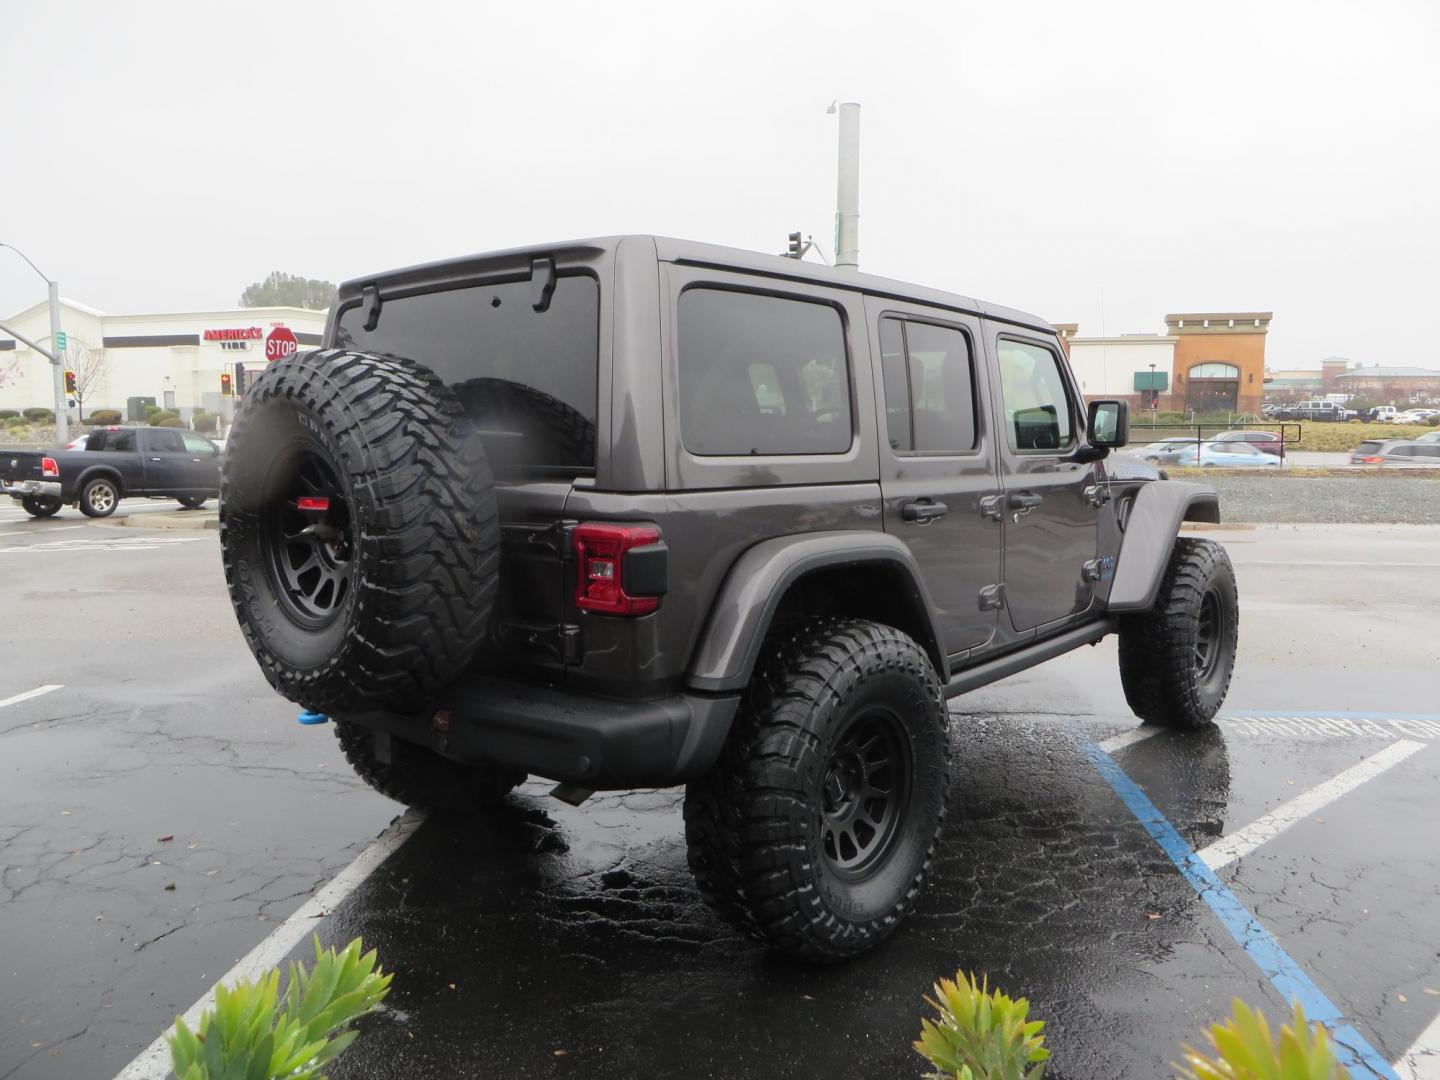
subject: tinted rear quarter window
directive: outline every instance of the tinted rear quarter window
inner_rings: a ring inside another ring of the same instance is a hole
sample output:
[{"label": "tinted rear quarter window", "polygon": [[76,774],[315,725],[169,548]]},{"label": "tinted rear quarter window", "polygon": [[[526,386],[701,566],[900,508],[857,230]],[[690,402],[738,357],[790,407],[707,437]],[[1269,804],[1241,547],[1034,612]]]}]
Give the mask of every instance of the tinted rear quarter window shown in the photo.
[{"label": "tinted rear quarter window", "polygon": [[375,331],[365,331],[363,309],[354,306],[339,314],[335,344],[343,348],[403,356],[425,365],[450,387],[479,429],[493,468],[502,473],[587,471],[595,465],[599,338],[599,288],[596,279],[584,274],[559,276],[547,311],[534,311],[532,285],[529,279],[385,298]]},{"label": "tinted rear quarter window", "polygon": [[828,304],[724,289],[693,287],[680,294],[677,345],[682,438],[688,452],[698,455],[780,455],[844,453],[851,447],[852,429],[849,377],[843,324],[839,311]]}]

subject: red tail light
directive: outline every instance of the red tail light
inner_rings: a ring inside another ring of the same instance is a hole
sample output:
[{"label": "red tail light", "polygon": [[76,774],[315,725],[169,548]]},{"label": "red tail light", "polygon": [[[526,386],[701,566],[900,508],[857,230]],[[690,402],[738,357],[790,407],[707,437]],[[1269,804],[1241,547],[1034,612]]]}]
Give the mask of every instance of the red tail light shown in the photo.
[{"label": "red tail light", "polygon": [[1361,463],[1374,464],[1382,464],[1385,459],[1379,456],[1366,456],[1361,459]]},{"label": "red tail light", "polygon": [[583,523],[574,528],[573,543],[577,561],[576,603],[581,610],[604,614],[635,616],[649,613],[658,609],[663,583],[655,589],[655,582],[647,582],[643,590],[651,595],[633,595],[627,592],[626,569],[626,553],[638,548],[654,548],[663,554],[659,530],[653,526]]},{"label": "red tail light", "polygon": [[59,477],[60,474],[58,464],[54,458],[48,457],[42,458],[41,469],[43,477]]},{"label": "red tail light", "polygon": [[325,512],[329,510],[329,497],[299,497],[296,501],[296,508],[301,511]]}]

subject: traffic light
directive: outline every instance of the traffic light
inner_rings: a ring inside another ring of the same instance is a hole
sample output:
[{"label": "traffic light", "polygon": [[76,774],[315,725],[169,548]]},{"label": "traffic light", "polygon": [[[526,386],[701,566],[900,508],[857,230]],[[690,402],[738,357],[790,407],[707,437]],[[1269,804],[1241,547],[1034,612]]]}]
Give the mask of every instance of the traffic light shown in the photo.
[{"label": "traffic light", "polygon": [[68,370],[64,372],[65,391],[67,395],[74,395],[77,391],[77,384],[75,372]]},{"label": "traffic light", "polygon": [[804,249],[802,233],[797,231],[789,234],[789,245],[787,253],[787,257],[798,259],[802,257]]},{"label": "traffic light", "polygon": [[220,378],[221,392],[223,396],[233,396],[233,390],[232,375],[228,372],[222,372]]},{"label": "traffic light", "polygon": [[234,379],[233,383],[235,396],[240,397],[246,393],[249,375],[242,361],[234,363]]}]

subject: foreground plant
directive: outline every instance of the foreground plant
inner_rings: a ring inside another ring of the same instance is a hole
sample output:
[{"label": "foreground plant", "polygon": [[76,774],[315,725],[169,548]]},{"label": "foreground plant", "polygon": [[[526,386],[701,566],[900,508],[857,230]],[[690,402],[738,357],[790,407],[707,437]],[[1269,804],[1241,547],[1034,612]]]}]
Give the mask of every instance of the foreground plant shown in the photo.
[{"label": "foreground plant", "polygon": [[913,1047],[938,1070],[928,1075],[934,1080],[1041,1080],[1049,1053],[1044,1047],[1043,1021],[1027,1021],[1029,1002],[1026,998],[1012,999],[1000,991],[988,991],[988,976],[978,984],[971,974],[960,972],[954,981],[942,978],[934,987],[935,999],[925,999],[937,1010],[937,1018],[923,1020],[921,1037]]},{"label": "foreground plant", "polygon": [[376,952],[362,953],[362,941],[356,937],[341,952],[321,948],[318,936],[314,938],[315,963],[310,970],[292,962],[283,999],[278,994],[280,971],[274,968],[257,982],[243,980],[232,987],[217,987],[215,1008],[204,1011],[194,1032],[179,1018],[175,1033],[169,1040],[174,1074],[182,1080],[326,1080],[318,1070],[344,1051],[358,1034],[348,1026],[374,1009],[387,994],[393,975],[377,972]]},{"label": "foreground plant", "polygon": [[1183,1046],[1182,1080],[1339,1080],[1343,1074],[1326,1031],[1318,1025],[1309,1025],[1299,1002],[1295,1003],[1291,1023],[1281,1027],[1277,1038],[1273,1037],[1264,1015],[1236,998],[1231,1020],[1211,1025],[1207,1033],[1215,1057],[1204,1055],[1188,1046]]}]

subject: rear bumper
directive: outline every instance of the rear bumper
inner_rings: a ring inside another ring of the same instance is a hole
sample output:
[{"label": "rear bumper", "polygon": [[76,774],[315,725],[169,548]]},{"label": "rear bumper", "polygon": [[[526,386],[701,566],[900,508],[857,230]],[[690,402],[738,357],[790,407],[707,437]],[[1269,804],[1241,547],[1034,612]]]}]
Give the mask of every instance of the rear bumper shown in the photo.
[{"label": "rear bumper", "polygon": [[336,718],[375,728],[427,747],[448,758],[463,762],[488,762],[596,790],[672,786],[705,774],[719,755],[738,705],[738,695],[685,694],[644,702],[627,702],[575,694],[554,687],[476,676],[457,685],[450,694],[448,708],[431,716],[409,717],[385,713],[347,714]]},{"label": "rear bumper", "polygon": [[0,490],[16,499],[31,496],[41,496],[58,498],[62,497],[62,484],[57,481],[41,481],[27,480],[16,482],[0,481]]}]

